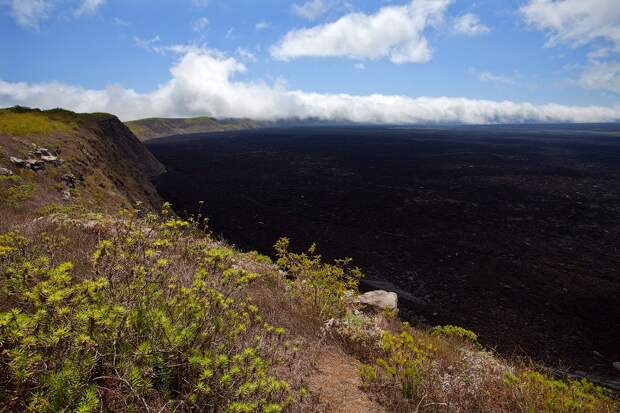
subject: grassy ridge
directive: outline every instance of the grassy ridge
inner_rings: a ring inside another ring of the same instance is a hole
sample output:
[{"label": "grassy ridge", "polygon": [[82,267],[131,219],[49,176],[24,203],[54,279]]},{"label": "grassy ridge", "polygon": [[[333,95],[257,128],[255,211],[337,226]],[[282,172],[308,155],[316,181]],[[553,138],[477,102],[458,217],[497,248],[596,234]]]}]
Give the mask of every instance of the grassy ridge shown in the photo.
[{"label": "grassy ridge", "polygon": [[225,131],[229,130],[252,129],[264,126],[266,123],[254,121],[247,119],[226,119],[220,120],[209,117],[196,117],[194,118],[150,118],[126,122],[126,124],[138,138],[142,141],[153,139],[160,137],[196,133]]}]

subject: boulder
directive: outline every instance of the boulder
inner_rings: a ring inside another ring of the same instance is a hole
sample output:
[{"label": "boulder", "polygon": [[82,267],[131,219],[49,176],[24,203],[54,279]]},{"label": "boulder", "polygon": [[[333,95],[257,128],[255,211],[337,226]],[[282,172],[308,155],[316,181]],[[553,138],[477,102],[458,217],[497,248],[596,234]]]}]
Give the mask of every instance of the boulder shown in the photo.
[{"label": "boulder", "polygon": [[36,159],[27,159],[26,162],[26,167],[27,167],[32,170],[35,171],[43,170],[45,167],[45,165],[43,161]]},{"label": "boulder", "polygon": [[356,301],[361,304],[381,309],[394,309],[398,308],[398,295],[395,293],[382,290],[375,290],[359,295]]},{"label": "boulder", "polygon": [[37,147],[34,151],[30,152],[30,155],[39,157],[41,158],[45,156],[48,157],[54,156],[53,155],[48,149],[41,147]]},{"label": "boulder", "polygon": [[10,157],[10,161],[16,166],[21,167],[25,167],[26,165],[26,160],[20,158],[14,157]]},{"label": "boulder", "polygon": [[58,156],[48,155],[44,155],[39,158],[42,160],[42,161],[53,164],[55,166],[60,166],[63,164],[63,160],[57,157]]}]

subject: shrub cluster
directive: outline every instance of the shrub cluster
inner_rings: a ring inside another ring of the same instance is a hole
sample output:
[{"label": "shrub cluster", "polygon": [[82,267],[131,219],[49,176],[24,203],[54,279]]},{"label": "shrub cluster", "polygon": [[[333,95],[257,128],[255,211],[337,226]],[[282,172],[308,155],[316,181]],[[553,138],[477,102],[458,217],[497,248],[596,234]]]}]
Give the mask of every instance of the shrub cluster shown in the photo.
[{"label": "shrub cluster", "polygon": [[431,334],[437,336],[456,337],[467,341],[474,344],[478,344],[478,338],[477,334],[472,331],[459,326],[449,325],[443,326],[436,326],[431,329]]},{"label": "shrub cluster", "polygon": [[499,360],[489,353],[480,350],[475,333],[457,326],[434,327],[429,333],[409,327],[405,322],[399,334],[384,332],[379,344],[381,354],[372,363],[360,365],[360,376],[366,389],[391,411],[406,412],[413,411],[442,412],[446,411],[515,412],[527,413],[536,412],[565,413],[590,412],[612,413],[620,407],[603,389],[585,380],[557,380],[527,368],[521,368]]},{"label": "shrub cluster", "polygon": [[309,307],[318,321],[325,321],[333,317],[342,317],[346,312],[349,306],[347,298],[349,294],[356,293],[359,280],[362,276],[360,269],[355,267],[351,267],[351,258],[337,259],[332,263],[323,262],[321,255],[316,254],[316,244],[311,245],[306,253],[294,253],[289,250],[290,242],[288,238],[281,238],[275,245],[278,266],[288,275],[293,292],[299,296]]},{"label": "shrub cluster", "polygon": [[19,175],[12,175],[10,176],[0,176],[0,207],[6,207],[14,209],[20,208],[24,202],[33,197],[35,190],[34,184],[28,183],[24,183]]},{"label": "shrub cluster", "polygon": [[9,304],[0,313],[0,400],[7,400],[9,410],[94,412],[103,409],[115,411],[173,411],[280,412],[292,404],[299,392],[273,372],[277,364],[295,356],[284,342],[284,330],[267,324],[246,294],[247,287],[258,279],[259,275],[235,265],[232,250],[191,234],[195,231],[193,224],[173,217],[161,218],[151,215],[139,219],[134,215],[116,224],[92,253],[92,269],[85,274],[75,274],[72,262],[56,262],[50,250],[60,246],[54,242],[32,241],[17,233],[0,235],[0,302]]}]

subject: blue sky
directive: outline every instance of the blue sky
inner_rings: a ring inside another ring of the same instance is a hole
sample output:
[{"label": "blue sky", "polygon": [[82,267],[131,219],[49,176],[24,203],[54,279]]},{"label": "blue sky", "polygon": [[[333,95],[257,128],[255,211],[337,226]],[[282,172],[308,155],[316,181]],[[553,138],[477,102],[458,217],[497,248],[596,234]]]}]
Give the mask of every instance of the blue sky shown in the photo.
[{"label": "blue sky", "polygon": [[395,0],[391,1],[333,0],[0,0],[0,105],[60,106],[79,111],[110,111],[127,120],[147,116],[184,116],[251,117],[261,119],[296,117],[406,123],[450,122],[483,123],[531,121],[611,121],[620,119],[620,0]]}]

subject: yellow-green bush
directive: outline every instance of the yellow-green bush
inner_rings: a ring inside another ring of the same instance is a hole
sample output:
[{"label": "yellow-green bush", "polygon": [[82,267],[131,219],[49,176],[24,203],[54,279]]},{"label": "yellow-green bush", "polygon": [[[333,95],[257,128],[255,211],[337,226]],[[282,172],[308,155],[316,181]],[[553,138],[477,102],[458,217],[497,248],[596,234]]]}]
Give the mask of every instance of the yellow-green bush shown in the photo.
[{"label": "yellow-green bush", "polygon": [[431,334],[436,335],[441,335],[449,337],[457,337],[466,341],[470,342],[474,344],[478,344],[478,338],[477,334],[470,330],[466,329],[462,327],[451,325],[447,325],[443,326],[437,326],[431,329]]},{"label": "yellow-green bush", "polygon": [[233,250],[212,246],[207,240],[192,237],[192,224],[175,218],[160,220],[152,215],[143,219],[131,218],[116,225],[110,237],[101,241],[92,255],[92,272],[76,275],[71,262],[55,263],[40,242],[34,243],[16,233],[0,235],[0,301],[11,305],[0,312],[0,400],[12,400],[8,410],[28,410],[37,412],[74,411],[174,409],[178,411],[279,412],[290,406],[295,393],[286,382],[273,373],[272,365],[289,356],[283,342],[284,330],[268,325],[245,294],[246,287],[257,279],[258,275],[233,265]]},{"label": "yellow-green bush", "polygon": [[275,245],[278,266],[292,278],[291,283],[294,290],[311,308],[315,315],[320,321],[324,321],[332,317],[345,315],[347,307],[346,295],[347,291],[357,292],[357,286],[362,274],[359,268],[351,268],[351,258],[335,260],[333,264],[323,262],[321,255],[316,254],[316,244],[311,245],[306,253],[294,253],[289,251],[290,241],[286,238],[281,238]]},{"label": "yellow-green bush", "polygon": [[21,177],[17,175],[13,175],[9,176],[0,176],[0,206],[7,206],[13,208],[19,208],[23,203],[25,201],[29,199],[34,195],[35,189],[34,185],[30,183],[24,183]]},{"label": "yellow-green bush", "polygon": [[606,394],[604,389],[595,385],[584,379],[563,381],[550,378],[538,372],[525,370],[516,374],[506,373],[504,381],[512,393],[515,409],[521,412],[527,413],[536,411],[552,413],[607,412],[613,412],[612,401]]},{"label": "yellow-green bush", "polygon": [[421,342],[404,329],[400,334],[395,335],[385,331],[380,342],[382,357],[377,358],[374,364],[363,364],[360,369],[360,374],[363,382],[367,387],[384,388],[400,392],[400,396],[406,400],[418,402],[419,395],[423,393],[422,388],[430,383],[428,355],[434,351],[432,345]]}]

